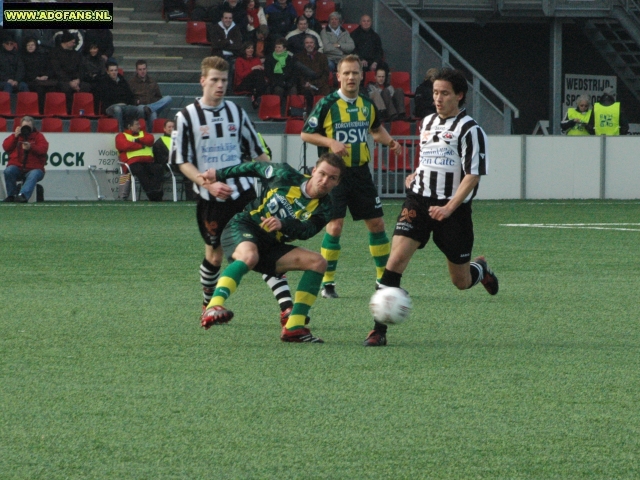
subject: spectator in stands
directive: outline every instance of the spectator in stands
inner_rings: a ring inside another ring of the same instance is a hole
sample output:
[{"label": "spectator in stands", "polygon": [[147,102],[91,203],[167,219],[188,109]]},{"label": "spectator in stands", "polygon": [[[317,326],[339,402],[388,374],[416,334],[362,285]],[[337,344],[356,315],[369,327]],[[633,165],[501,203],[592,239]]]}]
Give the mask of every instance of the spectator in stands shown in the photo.
[{"label": "spectator in stands", "polygon": [[147,65],[146,61],[141,59],[136,62],[136,73],[130,83],[130,87],[134,95],[136,105],[144,105],[148,118],[147,130],[151,133],[153,121],[158,117],[158,113],[172,102],[172,96],[162,96],[158,83],[149,76],[147,72]]},{"label": "spectator in stands", "polygon": [[316,38],[312,35],[306,35],[304,39],[304,45],[305,51],[296,55],[294,58],[302,64],[315,72],[315,76],[312,78],[302,74],[298,75],[298,93],[305,95],[307,107],[307,112],[311,112],[313,104],[313,97],[316,95],[326,96],[330,93],[329,80],[329,69],[327,56],[318,51],[318,46],[316,42]]},{"label": "spectator in stands", "polygon": [[[106,66],[106,75],[101,81],[98,88],[98,95],[106,114],[115,118],[118,120],[120,132],[125,129],[124,118],[137,118],[150,117],[151,110],[143,105],[136,105],[135,97],[129,85],[125,79],[118,71],[118,67],[117,63],[109,61]],[[147,118],[147,124],[150,118]]]},{"label": "spectator in stands", "polygon": [[81,53],[84,46],[85,30],[73,29],[66,30],[58,30],[54,31],[53,35],[53,39],[56,46],[60,45],[62,41],[62,36],[69,32],[74,37],[75,41],[74,48],[77,52]]},{"label": "spectator in stands", "polygon": [[[97,89],[100,82],[106,74],[106,60],[100,54],[99,45],[86,42],[85,45],[89,46],[84,52],[82,58],[82,73],[81,80],[90,85],[94,97],[97,97]],[[93,110],[97,112],[97,108]]]},{"label": "spectator in stands", "polygon": [[0,90],[10,93],[28,91],[28,85],[24,82],[25,69],[23,61],[18,51],[17,45],[12,36],[5,33],[2,39],[2,47],[0,50]]},{"label": "spectator in stands", "polygon": [[295,81],[294,74],[295,70],[294,63],[294,59],[289,54],[286,47],[286,41],[283,37],[275,41],[275,48],[273,53],[265,58],[265,70],[269,85],[270,93],[285,96],[291,94],[295,94]]},{"label": "spectator in stands", "polygon": [[123,132],[116,135],[115,142],[120,157],[120,161],[128,164],[132,174],[139,180],[149,200],[153,202],[158,201],[162,201],[163,193],[162,185],[164,174],[162,165],[154,162],[153,151],[154,139],[153,135],[141,131],[141,126],[137,117],[127,117],[126,124],[126,128]]},{"label": "spectator in stands", "polygon": [[424,80],[416,89],[414,99],[414,116],[420,119],[437,112],[436,111],[433,101],[433,84],[432,77],[438,73],[438,68],[430,68],[426,73]]},{"label": "spectator in stands", "polygon": [[267,86],[264,66],[259,58],[254,56],[255,49],[252,42],[245,42],[243,45],[242,55],[236,60],[234,82],[234,91],[236,94],[247,93],[251,95],[252,105],[257,110],[259,99],[267,91]]},{"label": "spectator in stands", "polygon": [[217,23],[207,25],[207,34],[211,44],[211,56],[216,56],[224,58],[230,64],[228,89],[230,94],[232,92],[234,69],[235,71],[235,60],[242,50],[243,39],[241,29],[233,22],[233,14],[229,11],[225,11],[221,20]]},{"label": "spectator in stands", "polygon": [[67,98],[67,110],[70,111],[73,99],[73,94],[77,92],[90,92],[91,88],[89,84],[81,80],[82,76],[82,54],[75,50],[76,39],[74,35],[69,32],[65,32],[60,39],[60,44],[50,54],[50,58],[51,66],[54,77],[58,82],[58,89],[66,94]]},{"label": "spectator in stands", "polygon": [[39,111],[44,112],[45,93],[56,90],[57,85],[57,81],[51,79],[51,68],[47,54],[39,48],[35,39],[31,37],[27,37],[24,42],[21,55],[24,66],[24,80],[27,84],[29,90],[37,93],[39,102]]},{"label": "spectator in stands", "polygon": [[361,16],[359,26],[350,34],[355,46],[353,53],[358,55],[361,59],[364,71],[375,71],[379,68],[383,68],[388,74],[389,70],[388,65],[383,61],[384,53],[380,36],[372,28],[372,20],[370,16],[365,14]]},{"label": "spectator in stands", "polygon": [[155,141],[152,149],[154,161],[156,163],[163,166],[169,164],[169,156],[171,145],[171,135],[175,127],[175,122],[169,119],[164,122],[163,130],[164,134]]},{"label": "spectator in stands", "polygon": [[342,16],[339,12],[334,12],[329,15],[328,25],[320,32],[322,42],[324,47],[324,54],[328,57],[330,70],[335,72],[337,64],[342,57],[353,52],[355,45],[349,33],[345,29],[341,28],[342,22]]},{"label": "spectator in stands", "polygon": [[269,30],[267,25],[261,25],[252,32],[255,49],[254,56],[258,57],[264,63],[267,52],[266,53],[266,48],[268,41],[269,34]]},{"label": "spectator in stands", "polygon": [[616,102],[614,91],[610,86],[603,91],[599,102],[594,103],[593,113],[590,118],[586,127],[588,132],[592,135],[606,135],[610,136],[627,135],[629,130],[629,125],[624,112],[621,108],[620,102]]},{"label": "spectator in stands", "polygon": [[[7,196],[3,202],[10,202],[27,203],[38,183],[44,178],[47,155],[49,145],[44,135],[35,129],[33,117],[24,116],[15,130],[3,141],[3,149],[9,155],[7,166],[4,172],[6,190]],[[24,182],[18,192],[17,181]]]},{"label": "spectator in stands", "polygon": [[251,33],[262,25],[267,25],[267,20],[263,9],[260,5],[259,0],[244,0],[243,5],[245,6],[247,18],[247,32]]},{"label": "spectator in stands", "polygon": [[315,4],[311,2],[304,5],[303,14],[307,19],[309,28],[319,34],[322,29],[322,24],[316,19],[315,14]]},{"label": "spectator in stands", "polygon": [[404,92],[400,89],[396,89],[387,82],[387,74],[384,68],[379,67],[376,71],[375,82],[371,82],[368,86],[368,95],[377,108],[383,121],[393,121],[406,118],[404,99]]},{"label": "spectator in stands", "polygon": [[86,31],[84,41],[88,45],[96,45],[98,48],[100,57],[106,62],[113,59],[114,52],[113,35],[110,29],[90,29]]},{"label": "spectator in stands", "polygon": [[22,31],[23,39],[30,38],[34,38],[39,48],[40,49],[47,54],[53,50],[56,46],[55,42],[54,37],[55,30],[51,29],[23,29]]},{"label": "spectator in stands", "polygon": [[297,14],[292,4],[285,0],[275,0],[273,4],[269,5],[265,10],[265,14],[267,18],[267,22],[272,38],[277,39],[286,36],[289,32],[295,28],[295,22]]},{"label": "spectator in stands", "polygon": [[591,103],[589,95],[580,95],[576,100],[576,108],[568,108],[565,118],[561,123],[561,128],[562,132],[570,136],[588,136],[589,134],[586,128],[592,115]]},{"label": "spectator in stands", "polygon": [[213,23],[221,21],[225,12],[231,12],[232,14],[233,23],[238,27],[241,33],[243,40],[248,37],[248,28],[247,30],[248,22],[247,11],[246,6],[243,1],[237,0],[225,0],[216,8],[215,13],[212,19]]},{"label": "spectator in stands", "polygon": [[288,40],[287,47],[288,51],[294,55],[305,52],[305,47],[304,43],[306,35],[311,35],[317,38],[318,51],[322,53],[322,41],[319,34],[308,28],[308,22],[306,16],[301,16],[297,18],[296,29],[288,33],[285,38]]}]

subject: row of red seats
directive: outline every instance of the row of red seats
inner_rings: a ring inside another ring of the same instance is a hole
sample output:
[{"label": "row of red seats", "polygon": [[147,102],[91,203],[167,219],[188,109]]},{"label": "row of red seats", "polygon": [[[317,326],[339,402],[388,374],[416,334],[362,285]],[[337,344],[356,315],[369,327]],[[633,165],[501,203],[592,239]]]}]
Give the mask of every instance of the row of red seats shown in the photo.
[{"label": "row of red seats", "polygon": [[75,116],[81,116],[79,111],[83,111],[83,116],[95,118],[101,117],[101,115],[96,115],[94,111],[94,99],[93,94],[80,92],[74,94],[71,112],[71,114],[67,113],[66,96],[63,92],[47,92],[45,98],[44,113],[40,115],[38,99],[38,94],[35,92],[18,92],[15,111],[11,110],[10,94],[6,92],[0,92],[0,117],[10,118],[19,117],[26,115],[32,116],[37,118],[54,116],[65,118]]},{"label": "row of red seats", "polygon": [[[84,117],[71,117],[69,121],[69,127],[68,132],[73,133],[92,133],[92,128],[91,119]],[[63,133],[64,131],[62,119],[57,117],[42,117],[40,132],[48,133]],[[97,121],[97,133],[119,133],[119,126],[116,118],[104,117],[100,117]],[[164,123],[167,119],[159,118],[153,121],[152,129],[152,133],[164,133]],[[5,118],[0,117],[0,132],[7,132],[7,122]],[[142,129],[146,131],[146,123],[144,119],[139,119]]]}]

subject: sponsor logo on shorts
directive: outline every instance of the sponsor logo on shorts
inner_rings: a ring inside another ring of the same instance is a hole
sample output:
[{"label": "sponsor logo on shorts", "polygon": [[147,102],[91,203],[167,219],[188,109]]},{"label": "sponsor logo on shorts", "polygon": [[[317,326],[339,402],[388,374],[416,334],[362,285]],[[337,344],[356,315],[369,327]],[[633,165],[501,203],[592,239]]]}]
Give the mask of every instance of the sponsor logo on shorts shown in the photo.
[{"label": "sponsor logo on shorts", "polygon": [[412,223],[413,219],[417,216],[416,211],[412,209],[403,208],[399,219],[398,221],[399,223],[401,222]]}]

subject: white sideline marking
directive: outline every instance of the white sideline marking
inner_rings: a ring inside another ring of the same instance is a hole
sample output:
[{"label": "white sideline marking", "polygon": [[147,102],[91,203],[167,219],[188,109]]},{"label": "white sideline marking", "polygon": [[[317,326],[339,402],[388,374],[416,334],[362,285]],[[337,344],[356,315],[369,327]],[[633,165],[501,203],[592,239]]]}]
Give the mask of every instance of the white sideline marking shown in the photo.
[{"label": "white sideline marking", "polygon": [[[609,230],[620,231],[640,231],[640,223],[577,223],[573,224],[501,224],[501,226],[512,227],[539,228],[573,229]],[[631,227],[632,225],[639,228],[621,228],[624,227]]]}]

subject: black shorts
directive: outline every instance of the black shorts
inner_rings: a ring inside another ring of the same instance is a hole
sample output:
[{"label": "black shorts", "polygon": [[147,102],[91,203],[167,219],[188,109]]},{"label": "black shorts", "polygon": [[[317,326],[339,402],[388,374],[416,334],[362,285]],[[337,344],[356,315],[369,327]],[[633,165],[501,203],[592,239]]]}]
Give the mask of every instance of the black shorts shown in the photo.
[{"label": "black shorts", "polygon": [[205,244],[212,246],[214,249],[220,246],[220,237],[222,232],[232,217],[243,210],[246,205],[256,198],[255,190],[251,189],[242,193],[238,199],[221,202],[215,200],[205,200],[201,197],[198,197],[196,213],[197,217],[198,227]]},{"label": "black shorts", "polygon": [[408,194],[396,223],[394,235],[409,237],[420,243],[420,249],[426,245],[432,232],[434,242],[452,264],[463,264],[470,261],[474,240],[471,203],[463,203],[456,209],[450,217],[442,221],[435,220],[430,217],[428,211],[430,206],[444,206],[449,200],[436,200],[412,194]]},{"label": "black shorts", "polygon": [[276,240],[251,219],[247,213],[236,215],[228,224],[221,235],[223,252],[229,263],[233,261],[232,255],[239,244],[248,241],[253,243],[257,246],[259,255],[259,260],[253,270],[264,274],[275,275],[276,263],[281,257],[297,247],[293,245],[281,243]]},{"label": "black shorts", "polygon": [[365,220],[382,217],[383,213],[382,205],[371,175],[368,164],[365,165],[356,167],[348,167],[339,184],[330,192],[330,196],[333,206],[332,215],[331,219],[346,218],[347,206],[354,220]]}]

